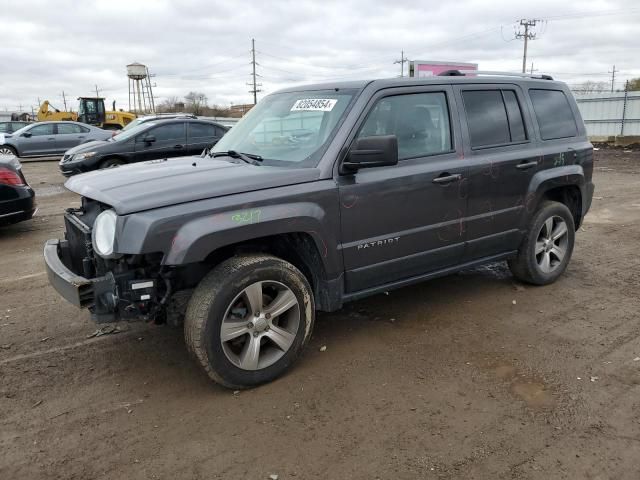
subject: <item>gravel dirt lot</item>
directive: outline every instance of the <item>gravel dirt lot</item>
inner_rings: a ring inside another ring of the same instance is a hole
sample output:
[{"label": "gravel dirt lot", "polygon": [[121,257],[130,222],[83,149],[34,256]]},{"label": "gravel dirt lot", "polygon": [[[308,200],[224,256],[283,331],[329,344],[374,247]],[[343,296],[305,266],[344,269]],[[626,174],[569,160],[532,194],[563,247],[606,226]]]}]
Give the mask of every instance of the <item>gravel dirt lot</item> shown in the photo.
[{"label": "gravel dirt lot", "polygon": [[79,203],[76,195],[64,191],[56,162],[25,162],[23,171],[38,193],[39,213],[34,220],[0,230],[0,479],[266,479],[275,474],[280,479],[640,479],[640,221],[640,152],[596,151],[595,194],[592,209],[577,236],[576,249],[567,273],[554,285],[538,288],[514,282],[504,264],[495,264],[349,304],[342,312],[319,315],[314,336],[304,358],[288,375],[269,385],[237,393],[213,385],[187,355],[181,331],[162,326],[127,324],[123,333],[87,338],[96,328],[87,314],[64,302],[47,283],[41,250],[46,239],[63,235],[62,209]]}]

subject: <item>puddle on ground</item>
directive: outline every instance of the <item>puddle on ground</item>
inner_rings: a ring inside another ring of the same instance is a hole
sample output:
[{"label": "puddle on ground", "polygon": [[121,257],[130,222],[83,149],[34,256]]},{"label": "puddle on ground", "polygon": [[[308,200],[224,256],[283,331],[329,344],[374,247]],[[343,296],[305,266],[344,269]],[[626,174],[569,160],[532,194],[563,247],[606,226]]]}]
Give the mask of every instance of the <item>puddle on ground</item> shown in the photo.
[{"label": "puddle on ground", "polygon": [[536,410],[549,409],[554,407],[556,402],[552,393],[543,382],[538,379],[525,375],[519,374],[516,367],[507,363],[501,363],[493,367],[493,372],[498,379],[506,382],[510,382],[510,392],[515,396],[526,403],[528,407]]},{"label": "puddle on ground", "polygon": [[555,407],[555,400],[552,394],[546,389],[544,384],[538,382],[516,381],[511,386],[512,393],[519,397],[530,407],[536,409],[545,409]]}]

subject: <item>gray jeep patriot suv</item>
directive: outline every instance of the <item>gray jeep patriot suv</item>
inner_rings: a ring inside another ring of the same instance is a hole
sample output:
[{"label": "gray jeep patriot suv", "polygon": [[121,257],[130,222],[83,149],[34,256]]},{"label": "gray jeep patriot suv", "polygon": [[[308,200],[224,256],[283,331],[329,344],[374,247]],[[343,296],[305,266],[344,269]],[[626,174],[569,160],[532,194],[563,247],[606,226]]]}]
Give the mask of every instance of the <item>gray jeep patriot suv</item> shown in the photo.
[{"label": "gray jeep patriot suv", "polygon": [[186,343],[196,360],[213,380],[231,388],[251,387],[277,378],[297,360],[311,335],[316,310],[333,311],[352,300],[451,273],[477,264],[507,260],[514,277],[539,286],[554,282],[567,267],[574,245],[575,233],[590,206],[592,195],[592,148],[573,97],[566,86],[546,76],[467,75],[451,70],[447,75],[416,79],[393,79],[303,86],[280,91],[264,98],[208,152],[199,157],[162,159],[77,176],[67,181],[66,188],[81,195],[81,207],[65,212],[66,239],[48,241],[43,249],[50,282],[62,296],[77,306],[88,308],[95,322],[141,319],[178,324],[183,320]]}]

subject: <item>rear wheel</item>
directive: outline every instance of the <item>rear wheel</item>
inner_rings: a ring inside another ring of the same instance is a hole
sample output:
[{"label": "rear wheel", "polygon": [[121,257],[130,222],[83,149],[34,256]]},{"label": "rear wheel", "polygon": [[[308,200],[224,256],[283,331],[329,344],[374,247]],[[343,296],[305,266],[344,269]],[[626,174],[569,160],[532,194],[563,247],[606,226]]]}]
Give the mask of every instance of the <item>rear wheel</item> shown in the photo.
[{"label": "rear wheel", "polygon": [[125,162],[117,158],[108,158],[110,159],[106,159],[101,162],[99,167],[100,169],[113,168],[117,167],[124,164]]},{"label": "rear wheel", "polygon": [[190,300],[185,317],[185,336],[187,346],[198,362],[213,380],[229,388],[247,388],[271,381],[283,374],[298,358],[310,337],[314,322],[315,308],[313,296],[308,282],[302,273],[292,264],[271,255],[244,255],[229,259],[216,267],[201,281]]},{"label": "rear wheel", "polygon": [[509,266],[514,276],[520,280],[537,285],[544,285],[554,282],[565,270],[571,257],[574,245],[575,235],[574,219],[567,206],[558,202],[544,201],[533,217],[526,235],[515,259],[509,261]]},{"label": "rear wheel", "polygon": [[17,156],[17,154],[16,150],[12,147],[8,145],[0,145],[0,155],[12,155]]}]

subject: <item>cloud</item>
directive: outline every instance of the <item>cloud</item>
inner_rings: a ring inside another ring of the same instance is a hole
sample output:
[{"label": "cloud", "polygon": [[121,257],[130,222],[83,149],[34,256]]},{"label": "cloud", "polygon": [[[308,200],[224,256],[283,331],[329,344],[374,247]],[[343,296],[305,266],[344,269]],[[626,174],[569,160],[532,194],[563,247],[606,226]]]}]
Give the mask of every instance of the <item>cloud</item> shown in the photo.
[{"label": "cloud", "polygon": [[461,0],[457,2],[426,2],[419,0],[397,0],[393,2],[281,0],[271,2],[215,0],[163,1],[28,1],[3,3],[0,36],[0,109],[28,108],[47,98],[60,109],[62,90],[75,107],[75,97],[94,94],[96,84],[109,103],[115,99],[120,107],[128,106],[126,64],[136,61],[149,65],[158,101],[171,96],[183,97],[191,90],[205,92],[211,104],[249,103],[250,59],[251,37],[255,38],[262,95],[292,84],[398,76],[400,51],[411,59],[479,62],[481,69],[519,71],[522,63],[522,41],[512,39],[517,18],[549,19],[538,26],[539,37],[530,44],[528,65],[571,83],[608,80],[608,72],[615,63],[620,81],[640,74],[637,64],[637,25],[640,9],[633,0],[566,1],[560,8],[555,0],[531,2]]}]

